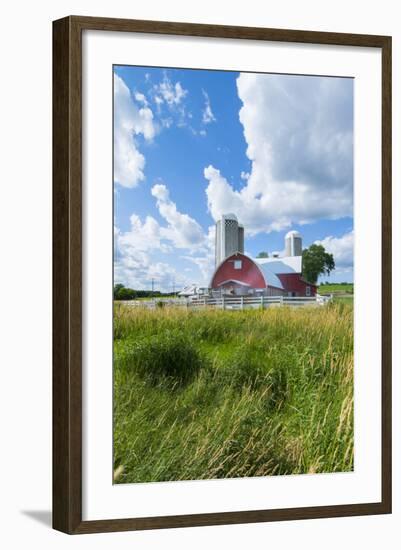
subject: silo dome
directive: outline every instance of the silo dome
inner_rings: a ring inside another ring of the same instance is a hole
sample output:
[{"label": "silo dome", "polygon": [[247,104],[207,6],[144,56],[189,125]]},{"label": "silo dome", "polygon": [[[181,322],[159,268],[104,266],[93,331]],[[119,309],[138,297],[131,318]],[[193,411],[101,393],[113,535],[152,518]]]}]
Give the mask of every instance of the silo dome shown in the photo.
[{"label": "silo dome", "polygon": [[222,217],[224,219],[226,219],[238,221],[237,216],[233,213],[229,213],[227,214],[223,214]]},{"label": "silo dome", "polygon": [[298,231],[294,230],[289,231],[286,235],[285,238],[285,239],[290,238],[292,236],[301,237],[301,235]]}]

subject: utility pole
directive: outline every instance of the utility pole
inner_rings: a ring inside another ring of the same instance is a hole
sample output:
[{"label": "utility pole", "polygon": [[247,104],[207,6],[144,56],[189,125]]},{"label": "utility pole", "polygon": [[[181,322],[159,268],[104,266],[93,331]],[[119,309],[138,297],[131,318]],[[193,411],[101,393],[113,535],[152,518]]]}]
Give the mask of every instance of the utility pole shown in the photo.
[{"label": "utility pole", "polygon": [[173,296],[175,296],[175,280],[173,277]]},{"label": "utility pole", "polygon": [[152,285],[152,289],[151,293],[152,299],[154,296],[154,279],[153,277],[151,281]]}]

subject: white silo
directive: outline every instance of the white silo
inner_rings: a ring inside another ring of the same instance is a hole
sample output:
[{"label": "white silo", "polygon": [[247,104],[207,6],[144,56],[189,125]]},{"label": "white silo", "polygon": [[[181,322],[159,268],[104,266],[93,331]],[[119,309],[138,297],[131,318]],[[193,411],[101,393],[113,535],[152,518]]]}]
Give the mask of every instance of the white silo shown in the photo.
[{"label": "white silo", "polygon": [[293,230],[288,232],[285,237],[285,256],[302,256],[302,239],[301,234],[297,231]]},{"label": "white silo", "polygon": [[238,227],[238,252],[243,253],[244,253],[244,226],[241,224],[239,224]]},{"label": "white silo", "polygon": [[242,250],[243,248],[243,227],[242,230],[242,238],[240,235],[239,227],[237,217],[233,214],[228,214],[222,215],[221,219],[217,221],[216,226],[215,249],[215,262],[217,267],[225,258],[237,252],[240,252],[240,240],[242,240]]}]

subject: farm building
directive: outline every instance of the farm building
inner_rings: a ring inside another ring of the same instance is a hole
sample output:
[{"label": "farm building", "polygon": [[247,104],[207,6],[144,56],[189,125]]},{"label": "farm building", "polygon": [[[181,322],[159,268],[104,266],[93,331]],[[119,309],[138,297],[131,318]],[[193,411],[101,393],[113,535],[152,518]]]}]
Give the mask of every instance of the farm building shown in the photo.
[{"label": "farm building", "polygon": [[300,234],[294,230],[286,234],[285,243],[286,256],[282,257],[275,255],[273,257],[253,259],[242,252],[237,251],[224,258],[217,266],[210,282],[210,288],[213,295],[227,295],[246,296],[250,295],[281,296],[288,296],[293,297],[304,296],[311,297],[317,294],[317,286],[306,281],[302,276],[302,239]]},{"label": "farm building", "polygon": [[190,284],[183,288],[177,295],[180,297],[187,297],[200,296],[208,293],[208,289],[200,287],[195,284]]}]

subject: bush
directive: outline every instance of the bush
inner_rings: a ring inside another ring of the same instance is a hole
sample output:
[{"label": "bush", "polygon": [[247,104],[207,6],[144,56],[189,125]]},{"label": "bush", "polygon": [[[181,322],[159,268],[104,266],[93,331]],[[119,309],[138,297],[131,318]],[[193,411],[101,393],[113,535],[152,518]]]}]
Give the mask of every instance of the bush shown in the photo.
[{"label": "bush", "polygon": [[130,344],[125,349],[123,356],[123,363],[129,368],[133,368],[141,376],[152,384],[167,383],[174,385],[182,385],[187,383],[193,379],[198,373],[206,361],[190,340],[179,333],[167,330],[164,334],[152,336]]}]

